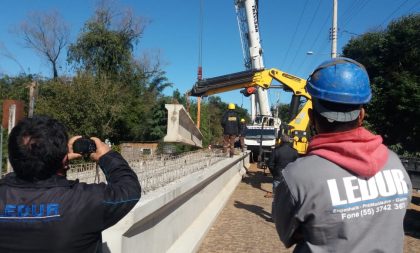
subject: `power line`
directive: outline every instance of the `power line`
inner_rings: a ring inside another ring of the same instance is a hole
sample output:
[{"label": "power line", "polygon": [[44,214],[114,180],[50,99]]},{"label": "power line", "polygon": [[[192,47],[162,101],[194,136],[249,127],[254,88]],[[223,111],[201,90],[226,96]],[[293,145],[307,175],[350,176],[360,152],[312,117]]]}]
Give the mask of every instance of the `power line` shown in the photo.
[{"label": "power line", "polygon": [[292,63],[289,65],[293,66],[294,63],[298,53],[300,50],[302,45],[306,38],[307,34],[308,34],[311,27],[315,18],[318,13],[321,4],[321,0],[319,0],[318,5],[313,15],[309,24],[309,25],[304,33],[304,34],[301,41],[300,42],[297,50],[295,50],[295,54],[293,58]]},{"label": "power line", "polygon": [[355,0],[352,5],[348,6],[348,7],[341,16],[341,22],[339,23],[343,24],[340,26],[344,27],[344,24],[346,24],[357,15],[357,14],[362,8],[365,5],[366,1],[362,0]]},{"label": "power line", "polygon": [[322,29],[323,30],[325,25],[326,25],[328,20],[329,20],[331,16],[331,12],[329,12],[329,14],[326,18],[323,24],[320,29],[316,38],[312,44],[310,48],[311,50],[314,47],[319,38],[321,33],[322,33]]},{"label": "power line", "polygon": [[290,51],[290,48],[293,43],[295,37],[299,26],[300,26],[301,21],[307,5],[309,1],[310,0],[306,0],[303,10],[300,15],[299,20],[294,32],[291,40],[289,44],[288,48],[286,52],[286,56],[284,57],[282,61],[282,66],[284,62],[287,58]]},{"label": "power line", "polygon": [[[351,1],[351,3],[342,14],[341,17],[342,15],[343,20],[344,20],[350,17],[349,13],[351,13],[354,8],[353,7],[360,2],[359,1],[359,0],[355,0],[356,1]],[[364,0],[360,0],[361,1],[362,1]]]},{"label": "power line", "polygon": [[406,12],[409,13],[416,7],[420,4],[420,1],[416,3]]},{"label": "power line", "polygon": [[[319,40],[321,34],[324,29],[324,28],[331,16],[331,12],[327,12],[329,13],[327,17],[326,15],[326,18],[321,26],[320,25],[320,30],[319,30],[315,39],[309,48],[309,50],[313,50],[315,45],[318,41],[318,38]],[[303,62],[302,65],[303,66],[305,64],[307,57],[305,57]]]},{"label": "power line", "polygon": [[342,23],[342,27],[344,27],[359,13],[360,13],[363,8],[367,6],[366,5],[370,2],[368,0],[360,2],[359,6],[356,6],[359,8],[354,8],[353,15],[349,15],[347,19]]},{"label": "power line", "polygon": [[379,26],[381,26],[390,18],[398,11],[409,1],[407,0],[405,1],[401,4],[388,16],[387,16]]}]

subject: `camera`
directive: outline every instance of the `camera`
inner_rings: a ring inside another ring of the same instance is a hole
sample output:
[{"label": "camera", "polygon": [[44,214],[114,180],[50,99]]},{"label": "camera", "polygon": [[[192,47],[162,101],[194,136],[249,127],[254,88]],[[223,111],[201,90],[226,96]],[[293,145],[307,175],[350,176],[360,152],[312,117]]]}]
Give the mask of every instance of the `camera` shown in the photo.
[{"label": "camera", "polygon": [[73,151],[74,153],[78,153],[82,155],[89,155],[90,153],[94,153],[96,150],[96,145],[94,141],[88,138],[84,137],[83,137],[76,140],[73,145]]}]

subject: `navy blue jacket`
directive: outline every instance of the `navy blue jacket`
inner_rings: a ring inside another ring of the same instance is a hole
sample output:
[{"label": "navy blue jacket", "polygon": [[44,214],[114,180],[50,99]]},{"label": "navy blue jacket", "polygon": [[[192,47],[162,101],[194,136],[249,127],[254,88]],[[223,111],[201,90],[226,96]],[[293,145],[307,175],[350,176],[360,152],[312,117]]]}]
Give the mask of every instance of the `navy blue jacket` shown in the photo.
[{"label": "navy blue jacket", "polygon": [[222,118],[221,124],[223,128],[223,134],[226,135],[235,135],[237,136],[239,132],[239,123],[240,125],[239,117],[236,111],[232,110],[229,110],[225,112]]},{"label": "navy blue jacket", "polygon": [[287,143],[283,143],[276,147],[272,152],[269,159],[268,165],[270,172],[275,180],[279,179],[281,172],[289,163],[294,161],[298,158],[298,154],[297,150],[292,147],[291,146],[291,145]]},{"label": "navy blue jacket", "polygon": [[93,184],[81,183],[69,180],[62,176],[54,176],[46,180],[32,183],[18,179],[14,173],[9,173],[4,179],[0,180],[0,252],[102,252],[101,232],[116,223],[122,218],[133,208],[140,198],[141,192],[140,184],[136,175],[119,153],[111,151],[100,158],[99,164],[105,175],[108,183]]},{"label": "navy blue jacket", "polygon": [[245,123],[240,123],[239,130],[239,136],[244,136],[246,135],[247,127]]}]

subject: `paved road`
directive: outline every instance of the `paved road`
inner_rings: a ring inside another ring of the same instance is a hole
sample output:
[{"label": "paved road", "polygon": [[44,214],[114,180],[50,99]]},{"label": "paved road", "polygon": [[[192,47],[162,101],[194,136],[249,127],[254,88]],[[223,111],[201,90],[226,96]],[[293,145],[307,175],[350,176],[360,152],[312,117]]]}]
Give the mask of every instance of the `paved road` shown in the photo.
[{"label": "paved road", "polygon": [[[292,249],[286,249],[280,241],[276,232],[270,216],[272,199],[264,197],[265,193],[271,190],[271,177],[266,175],[252,164],[248,178],[244,178],[230,198],[222,212],[202,243],[198,253],[217,253],[244,252],[255,253],[264,252],[271,253],[275,252],[284,253],[292,252]],[[420,193],[414,193],[412,204],[410,209],[407,213],[405,223],[405,233],[406,231],[404,253],[420,252]]]},{"label": "paved road", "polygon": [[204,240],[199,251],[201,253],[207,253],[250,252],[248,253],[269,252],[292,252],[292,250],[286,249],[280,241],[276,232],[274,223],[271,220],[271,206],[272,198],[265,198],[266,191],[271,191],[271,177],[264,175],[263,171],[255,168],[253,163],[248,176],[244,178],[230,198],[222,212]]}]

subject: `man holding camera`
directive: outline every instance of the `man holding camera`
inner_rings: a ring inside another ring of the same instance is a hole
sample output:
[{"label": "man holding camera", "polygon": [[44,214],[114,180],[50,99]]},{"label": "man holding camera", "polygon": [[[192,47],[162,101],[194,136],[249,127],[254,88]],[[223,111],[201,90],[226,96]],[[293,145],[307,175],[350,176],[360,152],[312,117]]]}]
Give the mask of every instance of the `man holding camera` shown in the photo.
[{"label": "man holding camera", "polygon": [[101,252],[102,248],[101,232],[119,221],[133,208],[140,198],[141,192],[140,184],[136,175],[119,153],[110,150],[109,146],[97,138],[90,138],[94,143],[94,147],[89,149],[91,159],[99,164],[105,175],[108,183],[94,184],[81,183],[77,180],[72,181],[65,178],[69,160],[81,158],[81,154],[73,153],[73,145],[81,136],[72,137],[69,141],[64,125],[54,119],[47,117],[25,118],[13,128],[9,137],[9,159],[14,171],[0,180],[0,252]]}]

